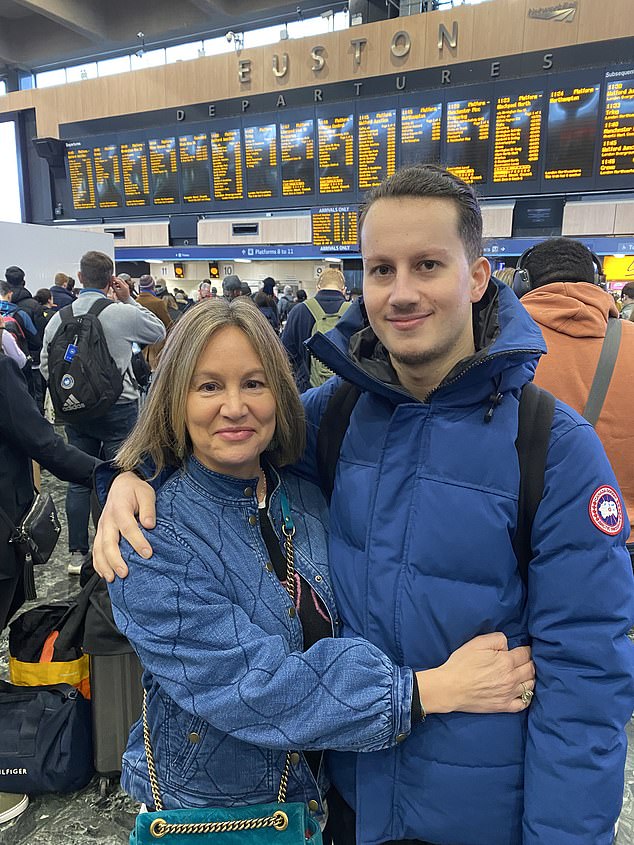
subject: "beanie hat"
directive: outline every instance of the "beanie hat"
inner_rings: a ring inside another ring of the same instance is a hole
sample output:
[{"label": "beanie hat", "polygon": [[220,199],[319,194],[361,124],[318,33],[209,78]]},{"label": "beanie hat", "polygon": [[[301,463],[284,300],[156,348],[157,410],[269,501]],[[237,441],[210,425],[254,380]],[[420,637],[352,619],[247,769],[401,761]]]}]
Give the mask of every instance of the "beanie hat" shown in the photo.
[{"label": "beanie hat", "polygon": [[236,275],[235,274],[224,277],[222,285],[223,287],[223,291],[228,293],[228,292],[240,290],[241,292],[241,279]]},{"label": "beanie hat", "polygon": [[139,282],[139,286],[140,290],[155,290],[155,281],[151,275],[145,274],[140,277]]}]

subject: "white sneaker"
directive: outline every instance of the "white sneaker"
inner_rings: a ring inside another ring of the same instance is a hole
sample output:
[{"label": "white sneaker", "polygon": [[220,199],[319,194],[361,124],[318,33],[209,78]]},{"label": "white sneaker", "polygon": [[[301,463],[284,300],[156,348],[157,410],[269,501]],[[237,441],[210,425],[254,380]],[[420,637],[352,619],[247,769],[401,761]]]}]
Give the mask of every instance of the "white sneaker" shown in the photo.
[{"label": "white sneaker", "polygon": [[86,558],[85,554],[79,551],[74,551],[70,553],[70,561],[67,570],[69,575],[80,575],[83,564]]},{"label": "white sneaker", "polygon": [[5,823],[15,818],[23,813],[27,808],[30,800],[26,794],[15,794],[0,792],[0,824]]}]

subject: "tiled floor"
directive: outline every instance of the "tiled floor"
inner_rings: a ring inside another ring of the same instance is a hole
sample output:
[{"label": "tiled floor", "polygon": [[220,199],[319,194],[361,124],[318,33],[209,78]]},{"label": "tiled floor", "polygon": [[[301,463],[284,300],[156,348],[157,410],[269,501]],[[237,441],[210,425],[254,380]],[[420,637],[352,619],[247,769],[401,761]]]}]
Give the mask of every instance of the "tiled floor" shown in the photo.
[{"label": "tiled floor", "polygon": [[[0,827],[0,845],[89,845],[94,842],[103,845],[126,845],[138,806],[121,791],[117,784],[113,784],[105,797],[101,796],[97,777],[80,793],[66,796],[45,796],[33,799],[27,811],[16,820]],[[79,578],[66,575],[67,547],[65,529],[53,558],[36,573],[39,603],[64,599],[78,590]],[[634,719],[628,729],[630,744],[627,758],[624,801],[619,830],[615,845],[634,845]],[[54,496],[62,522],[65,526],[64,511],[65,484],[45,474],[44,485]],[[0,638],[0,677],[8,678],[6,635]]]}]

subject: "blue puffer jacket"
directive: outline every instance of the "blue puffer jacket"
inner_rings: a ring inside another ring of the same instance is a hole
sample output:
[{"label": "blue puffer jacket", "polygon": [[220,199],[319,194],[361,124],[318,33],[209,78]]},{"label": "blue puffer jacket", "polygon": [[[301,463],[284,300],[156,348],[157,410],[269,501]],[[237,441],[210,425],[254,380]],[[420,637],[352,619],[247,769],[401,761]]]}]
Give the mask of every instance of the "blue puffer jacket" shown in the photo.
[{"label": "blue puffer jacket", "polygon": [[[519,715],[476,715],[464,713],[430,716],[401,745],[368,755],[329,754],[332,780],[358,813],[358,841],[367,845],[408,837],[448,845],[609,845],[621,806],[626,743],[624,728],[634,707],[633,656],[627,633],[634,619],[632,570],[624,544],[629,532],[615,478],[593,429],[569,408],[557,402],[548,454],[544,495],[535,520],[527,597],[511,546],[516,524],[519,475],[516,441],[520,388],[532,378],[539,355],[545,351],[541,334],[513,293],[492,280],[482,302],[473,308],[477,353],[457,366],[424,403],[404,392],[372,331],[362,329],[360,310],[354,306],[329,335],[314,336],[307,345],[333,370],[363,389],[341,448],[331,508],[330,554],[335,592],[345,636],[368,638],[399,664],[427,668],[442,664],[454,649],[477,635],[503,630],[512,646],[531,641],[537,672],[536,695],[529,710]],[[303,396],[309,422],[309,446],[303,471],[314,478],[315,435],[326,404],[339,382],[336,378]],[[607,511],[593,511],[604,485],[616,491]],[[497,408],[491,398],[499,392],[504,396]],[[493,406],[492,420],[486,423],[485,414]]]},{"label": "blue puffer jacket", "polygon": [[[301,626],[282,584],[267,565],[268,555],[257,524],[256,479],[246,481],[212,473],[192,457],[183,471],[174,473],[157,492],[157,527],[148,534],[155,554],[145,561],[124,544],[123,553],[130,566],[130,575],[109,585],[116,623],[133,644],[145,669],[144,684],[148,694],[148,718],[164,807],[234,806],[275,800],[287,750],[318,749],[377,750],[387,748],[409,733],[411,725],[412,670],[398,667],[373,646],[362,640],[322,639],[304,653]],[[327,507],[317,487],[287,472],[271,494],[269,511],[280,539],[282,517],[280,493],[284,486],[296,529],[294,540],[295,568],[319,594],[337,629],[338,623],[327,565]],[[152,804],[141,726],[139,721],[133,728],[123,761],[122,786],[137,800]],[[322,772],[317,784],[302,754],[295,754],[289,782],[288,800],[307,802],[319,818],[323,812],[322,798],[327,784]]]}]

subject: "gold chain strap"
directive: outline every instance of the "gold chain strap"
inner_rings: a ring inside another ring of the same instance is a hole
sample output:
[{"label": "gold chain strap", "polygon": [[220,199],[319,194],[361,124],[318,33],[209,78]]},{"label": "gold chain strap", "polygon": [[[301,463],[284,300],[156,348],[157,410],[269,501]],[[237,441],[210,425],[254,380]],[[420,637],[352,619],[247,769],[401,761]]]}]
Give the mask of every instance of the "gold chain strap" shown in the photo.
[{"label": "gold chain strap", "polygon": [[[288,815],[281,810],[277,810],[271,816],[222,822],[171,824],[159,818],[153,820],[149,829],[152,836],[158,838],[171,834],[198,834],[246,831],[271,827],[279,831],[285,830],[288,824]],[[147,715],[147,697],[144,690],[143,703],[143,735],[152,795],[156,811],[163,812],[163,807],[151,744]],[[294,527],[288,530],[283,525],[282,530],[285,538],[286,572],[285,587],[295,608],[295,576],[294,551],[292,539],[295,532]],[[278,803],[285,803],[291,762],[291,751],[286,754],[285,763],[281,778],[277,799]]]}]

